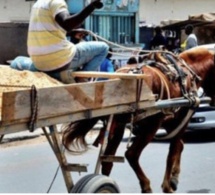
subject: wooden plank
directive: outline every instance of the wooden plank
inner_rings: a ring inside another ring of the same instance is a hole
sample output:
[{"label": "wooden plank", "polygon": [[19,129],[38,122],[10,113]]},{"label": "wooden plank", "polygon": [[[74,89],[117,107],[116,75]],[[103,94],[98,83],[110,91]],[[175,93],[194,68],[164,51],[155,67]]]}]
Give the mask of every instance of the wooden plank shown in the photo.
[{"label": "wooden plank", "polygon": [[136,74],[120,73],[115,72],[113,73],[101,72],[85,71],[87,72],[83,71],[75,71],[77,72],[72,72],[72,76],[75,77],[83,77],[104,78],[115,79],[113,78],[128,79],[143,79],[149,77],[148,75],[144,74]]},{"label": "wooden plank", "polygon": [[125,162],[124,157],[125,156],[119,156],[107,155],[109,156],[105,155],[101,155],[103,156],[100,156],[100,160],[103,162],[115,162],[124,163]]},{"label": "wooden plank", "polygon": [[[137,80],[133,79],[132,80],[128,79],[124,80],[119,79],[110,80],[101,82],[85,83],[73,84],[62,86],[55,87],[43,88],[38,89],[38,119],[56,117],[64,115],[96,109],[101,109],[125,104],[134,103],[136,100],[136,84]],[[3,93],[2,112],[2,123],[4,124],[13,123],[13,121],[29,121],[31,114],[30,94],[30,90],[22,90],[18,91],[8,92]],[[154,99],[154,96],[149,88],[143,80],[143,85],[140,96],[140,101],[150,99]]]},{"label": "wooden plank", "polygon": [[[115,113],[116,114],[121,113],[125,113],[131,110],[132,104],[126,104],[124,105],[113,105],[115,106],[100,109],[96,109],[89,111],[82,111],[65,115],[53,117],[48,118],[40,119],[36,122],[35,127],[38,128],[46,126],[51,126],[51,125],[67,123],[71,122],[78,121],[89,118],[93,118],[108,115]],[[30,129],[28,128],[28,124],[26,121],[22,121],[18,120],[20,121],[16,121],[4,122],[4,123],[0,125],[0,135],[8,134]],[[155,109],[155,103],[154,99],[150,99],[152,100],[148,100],[142,101],[138,103],[138,107],[141,109],[146,109],[147,112],[152,109]]]},{"label": "wooden plank", "polygon": [[68,171],[73,172],[77,172],[81,173],[82,172],[87,172],[87,166],[89,165],[85,164],[67,164],[69,165],[65,166],[65,170]]}]

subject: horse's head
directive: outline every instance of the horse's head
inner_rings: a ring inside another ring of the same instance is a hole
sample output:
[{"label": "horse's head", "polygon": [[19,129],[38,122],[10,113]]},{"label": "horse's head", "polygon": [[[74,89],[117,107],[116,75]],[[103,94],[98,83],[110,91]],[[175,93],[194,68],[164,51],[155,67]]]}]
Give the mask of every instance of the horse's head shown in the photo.
[{"label": "horse's head", "polygon": [[215,94],[215,54],[214,52],[200,46],[189,50],[185,51],[180,54],[180,56],[193,70],[197,75],[201,77],[202,80],[198,83],[198,86],[203,88],[206,95],[212,97],[210,98],[214,98]]}]

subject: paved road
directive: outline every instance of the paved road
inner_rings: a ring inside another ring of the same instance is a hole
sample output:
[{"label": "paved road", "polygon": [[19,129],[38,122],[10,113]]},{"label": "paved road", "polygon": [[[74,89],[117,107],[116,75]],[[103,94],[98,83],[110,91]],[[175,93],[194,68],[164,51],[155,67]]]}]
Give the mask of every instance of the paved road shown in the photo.
[{"label": "paved road", "polygon": [[[42,135],[38,138],[23,140],[20,145],[13,144],[10,147],[0,146],[0,193],[46,193],[49,187],[58,166],[57,161],[50,147],[43,137]],[[182,168],[180,177],[180,181],[177,192],[180,193],[215,193],[215,187],[214,183],[215,179],[215,172],[214,168],[215,160],[215,130],[211,131],[190,133],[186,133],[186,144],[182,159]],[[140,161],[146,173],[151,180],[151,185],[155,193],[160,193],[162,192],[160,187],[163,177],[165,161],[169,145],[165,142],[153,142],[146,148],[141,157]],[[118,184],[122,193],[140,193],[139,185],[135,175],[127,163],[128,162],[115,164],[111,176]],[[75,182],[76,182],[86,174],[93,173],[98,153],[98,149],[92,147],[86,154],[79,156],[72,156],[67,153],[67,158],[69,162],[78,163],[84,163],[89,164],[88,169],[88,173],[71,173]],[[67,192],[61,172],[59,172],[50,192],[55,193],[65,193]],[[125,134],[124,139],[119,148],[118,155],[123,155],[126,148],[127,135]],[[93,136],[88,138],[91,142]]]}]

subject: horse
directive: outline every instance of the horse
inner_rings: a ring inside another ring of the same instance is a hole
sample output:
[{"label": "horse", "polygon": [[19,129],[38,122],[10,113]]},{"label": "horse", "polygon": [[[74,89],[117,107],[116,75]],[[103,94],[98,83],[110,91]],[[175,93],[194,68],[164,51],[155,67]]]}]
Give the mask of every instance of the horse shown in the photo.
[{"label": "horse", "polygon": [[[194,111],[190,108],[186,107],[181,107],[181,108],[162,111],[133,122],[134,129],[133,132],[134,136],[130,145],[125,152],[125,156],[138,179],[142,193],[151,193],[152,191],[149,178],[146,175],[140,165],[139,158],[144,149],[154,138],[159,128],[163,127],[169,135],[175,129],[179,129],[173,137],[169,139],[170,145],[166,163],[166,167],[162,184],[162,191],[166,193],[171,193],[177,190],[178,180],[180,172],[180,162],[183,149],[184,149],[183,136],[191,116]],[[205,94],[213,99],[215,91],[211,83],[215,82],[215,62],[214,53],[202,47],[197,47],[183,52],[177,56],[177,68],[182,76],[183,77],[177,78],[174,76],[167,76],[162,69],[164,64],[169,60],[174,58],[165,58],[159,53],[153,53],[154,58],[158,58],[152,63],[157,64],[161,64],[161,68],[145,65],[138,68],[139,74],[145,74],[150,76],[150,79],[146,80],[147,83],[153,93],[157,95],[157,100],[162,100],[170,98],[187,97],[187,93],[195,93],[200,86],[204,89]],[[86,135],[100,119],[104,121],[110,116],[104,116],[71,123],[65,126],[62,138],[63,145],[70,151],[70,146],[76,146],[78,145],[85,149],[86,149],[87,145],[85,138]],[[108,143],[104,155],[114,155],[122,139],[126,124],[130,122],[133,118],[131,113],[114,115],[110,129],[110,134],[108,138]],[[113,163],[107,162],[102,162],[101,173],[108,176],[110,175]],[[134,65],[128,65],[118,70],[118,72],[128,72],[133,68],[138,67],[135,63]],[[93,144],[97,146],[102,140],[102,130],[100,134]],[[193,85],[195,86],[195,90],[193,90]],[[149,60],[149,55],[147,57]],[[192,111],[190,115],[190,110]]]}]

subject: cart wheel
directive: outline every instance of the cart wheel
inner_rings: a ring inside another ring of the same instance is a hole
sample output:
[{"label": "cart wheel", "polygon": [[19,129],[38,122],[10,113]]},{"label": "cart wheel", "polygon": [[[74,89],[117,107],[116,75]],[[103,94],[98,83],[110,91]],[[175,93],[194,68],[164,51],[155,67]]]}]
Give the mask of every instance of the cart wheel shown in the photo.
[{"label": "cart wheel", "polygon": [[118,186],[114,180],[113,180],[109,177],[103,175],[93,174],[89,174],[91,175],[87,175],[79,180],[76,185],[72,188],[71,193],[120,193],[119,187]]}]

